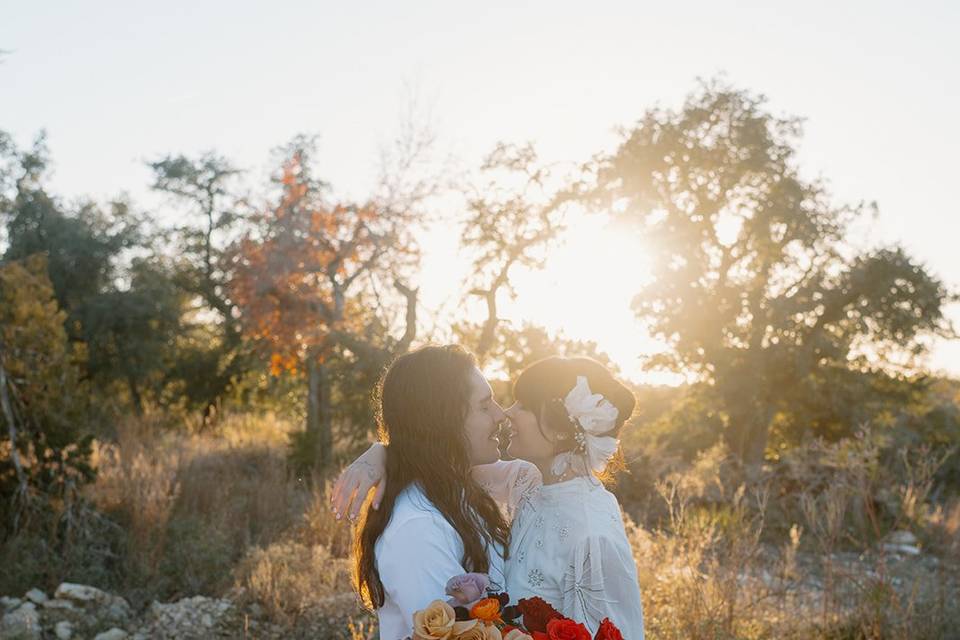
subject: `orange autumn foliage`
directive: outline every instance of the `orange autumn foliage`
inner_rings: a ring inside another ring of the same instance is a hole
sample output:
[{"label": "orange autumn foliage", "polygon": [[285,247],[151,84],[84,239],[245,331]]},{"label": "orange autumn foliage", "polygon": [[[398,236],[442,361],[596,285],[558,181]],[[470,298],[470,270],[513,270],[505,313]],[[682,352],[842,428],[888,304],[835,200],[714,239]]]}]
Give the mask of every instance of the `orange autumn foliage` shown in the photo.
[{"label": "orange autumn foliage", "polygon": [[396,222],[386,209],[374,203],[329,202],[323,183],[311,177],[304,151],[296,148],[282,164],[276,181],[280,188],[277,200],[264,208],[258,219],[259,226],[236,244],[233,256],[237,274],[232,283],[231,294],[242,312],[244,331],[258,343],[270,359],[270,372],[274,375],[299,372],[307,355],[320,360],[336,340],[330,337],[337,332],[360,333],[369,319],[369,306],[360,299],[360,276],[377,267],[388,248],[394,254],[404,252],[403,243],[397,241]]}]

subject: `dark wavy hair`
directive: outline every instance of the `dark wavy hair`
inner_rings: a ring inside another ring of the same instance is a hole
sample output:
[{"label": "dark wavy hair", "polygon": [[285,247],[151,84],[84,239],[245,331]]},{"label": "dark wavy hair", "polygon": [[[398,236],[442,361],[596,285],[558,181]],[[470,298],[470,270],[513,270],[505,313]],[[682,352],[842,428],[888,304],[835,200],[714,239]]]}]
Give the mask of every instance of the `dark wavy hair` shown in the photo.
[{"label": "dark wavy hair", "polygon": [[495,542],[508,549],[509,529],[493,499],[473,480],[463,427],[470,408],[470,374],[476,362],[471,353],[456,345],[424,347],[400,356],[387,369],[378,384],[376,394],[379,439],[388,445],[386,455],[387,488],[379,509],[373,510],[368,502],[363,508],[354,537],[354,585],[366,607],[373,609],[383,606],[385,593],[376,565],[375,545],[390,521],[398,495],[412,483],[419,483],[426,496],[461,537],[464,548],[462,563],[466,570],[485,573],[489,570],[488,549]]},{"label": "dark wavy hair", "polygon": [[[585,376],[592,392],[601,394],[618,409],[618,415],[614,428],[602,435],[618,437],[623,426],[633,413],[636,402],[633,392],[621,382],[600,362],[586,357],[569,357],[552,356],[537,361],[525,368],[516,379],[513,386],[514,399],[537,416],[539,429],[543,435],[545,426],[568,444],[558,447],[558,453],[575,447],[575,426],[567,413],[563,400],[576,383],[578,376]],[[611,481],[613,473],[625,469],[622,453],[619,451],[601,476],[604,481]]]}]

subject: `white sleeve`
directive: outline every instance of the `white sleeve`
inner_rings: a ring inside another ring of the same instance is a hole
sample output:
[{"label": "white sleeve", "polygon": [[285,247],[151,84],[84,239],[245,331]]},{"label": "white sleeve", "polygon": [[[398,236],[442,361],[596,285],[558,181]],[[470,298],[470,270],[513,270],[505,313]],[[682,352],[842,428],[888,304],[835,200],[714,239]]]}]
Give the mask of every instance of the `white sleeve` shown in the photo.
[{"label": "white sleeve", "polygon": [[450,578],[466,573],[461,563],[463,551],[462,543],[454,530],[441,516],[426,513],[413,517],[390,530],[377,552],[377,567],[386,593],[398,606],[404,619],[411,621],[415,612],[428,606],[435,599],[445,600],[445,585]]},{"label": "white sleeve", "polygon": [[592,536],[576,547],[562,584],[563,596],[562,614],[585,624],[593,636],[603,619],[608,617],[618,628],[624,637],[633,640],[643,640],[643,612],[635,562],[629,550],[604,536]]},{"label": "white sleeve", "polygon": [[472,476],[476,482],[487,491],[510,520],[524,494],[531,489],[542,484],[540,473],[536,466],[523,460],[516,459],[508,461],[501,460],[490,464],[473,466],[471,472]]}]

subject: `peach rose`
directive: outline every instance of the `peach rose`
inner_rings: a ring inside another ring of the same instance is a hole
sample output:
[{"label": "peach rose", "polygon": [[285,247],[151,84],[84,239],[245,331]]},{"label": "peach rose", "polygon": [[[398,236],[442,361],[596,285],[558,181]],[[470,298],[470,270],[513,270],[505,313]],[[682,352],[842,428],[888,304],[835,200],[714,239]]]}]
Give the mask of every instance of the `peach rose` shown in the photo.
[{"label": "peach rose", "polygon": [[503,640],[532,640],[532,636],[531,636],[524,632],[519,629],[513,629],[503,636]]},{"label": "peach rose", "polygon": [[479,624],[476,620],[457,622],[455,612],[450,605],[440,600],[434,600],[424,609],[417,611],[413,617],[415,640],[447,640],[460,634]]},{"label": "peach rose", "polygon": [[486,625],[482,623],[478,623],[477,625],[459,635],[455,635],[453,640],[502,640],[502,636],[498,628],[493,625]]}]

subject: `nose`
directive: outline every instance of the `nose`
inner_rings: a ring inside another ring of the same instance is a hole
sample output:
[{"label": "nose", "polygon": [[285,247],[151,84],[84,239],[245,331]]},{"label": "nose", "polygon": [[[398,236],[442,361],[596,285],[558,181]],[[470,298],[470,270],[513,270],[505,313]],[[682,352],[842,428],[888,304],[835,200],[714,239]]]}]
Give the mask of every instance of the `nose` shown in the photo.
[{"label": "nose", "polygon": [[498,423],[507,419],[507,414],[499,404],[493,401],[493,411],[495,422],[499,422]]},{"label": "nose", "polygon": [[513,418],[514,414],[516,413],[518,404],[515,402],[507,409],[506,409],[505,413],[506,417],[511,418]]}]

